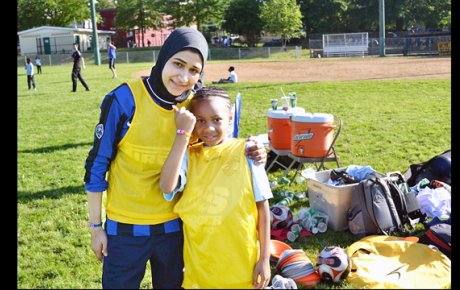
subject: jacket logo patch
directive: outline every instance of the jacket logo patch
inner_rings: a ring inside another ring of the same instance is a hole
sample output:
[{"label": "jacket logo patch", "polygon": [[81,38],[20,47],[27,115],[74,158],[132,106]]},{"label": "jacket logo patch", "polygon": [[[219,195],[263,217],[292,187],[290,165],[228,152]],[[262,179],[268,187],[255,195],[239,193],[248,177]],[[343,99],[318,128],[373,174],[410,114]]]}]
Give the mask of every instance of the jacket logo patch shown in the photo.
[{"label": "jacket logo patch", "polygon": [[103,124],[98,124],[96,127],[95,134],[98,139],[101,139],[104,133],[104,128]]}]

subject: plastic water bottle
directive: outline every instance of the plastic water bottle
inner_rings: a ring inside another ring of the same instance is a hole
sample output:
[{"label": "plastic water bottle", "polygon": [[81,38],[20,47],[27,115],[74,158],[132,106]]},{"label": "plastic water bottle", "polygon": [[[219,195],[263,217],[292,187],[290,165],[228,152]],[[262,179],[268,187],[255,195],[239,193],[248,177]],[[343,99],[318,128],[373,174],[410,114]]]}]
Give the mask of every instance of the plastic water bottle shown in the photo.
[{"label": "plastic water bottle", "polygon": [[298,176],[297,176],[295,180],[297,184],[301,184],[301,183],[305,182],[306,179],[301,175],[300,175]]},{"label": "plastic water bottle", "polygon": [[276,204],[278,205],[282,205],[287,206],[291,204],[293,200],[291,199],[293,198],[287,197],[284,198]]},{"label": "plastic water bottle", "polygon": [[323,222],[319,222],[317,228],[318,228],[318,232],[323,233],[327,231],[327,224]]},{"label": "plastic water bottle", "polygon": [[302,228],[299,224],[293,224],[290,229],[291,230],[287,233],[287,237],[290,242],[294,242],[300,235],[300,230],[301,232]]},{"label": "plastic water bottle", "polygon": [[273,110],[277,110],[278,100],[279,99],[271,99],[271,103],[272,107]]},{"label": "plastic water bottle", "polygon": [[295,92],[292,92],[288,93],[288,94],[290,98],[290,103],[292,108],[295,108],[297,103],[297,99],[296,94]]}]

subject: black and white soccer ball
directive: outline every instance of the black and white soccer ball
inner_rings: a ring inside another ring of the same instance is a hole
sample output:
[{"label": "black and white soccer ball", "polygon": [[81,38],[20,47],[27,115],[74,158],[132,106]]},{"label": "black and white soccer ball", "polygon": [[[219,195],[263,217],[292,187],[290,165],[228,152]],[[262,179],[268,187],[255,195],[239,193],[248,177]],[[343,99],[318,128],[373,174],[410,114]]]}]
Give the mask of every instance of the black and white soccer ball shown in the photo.
[{"label": "black and white soccer ball", "polygon": [[341,247],[335,246],[328,246],[323,249],[318,256],[316,266],[319,273],[323,282],[330,283],[338,283],[347,277],[350,271],[351,267],[351,262],[349,257],[345,251]]}]

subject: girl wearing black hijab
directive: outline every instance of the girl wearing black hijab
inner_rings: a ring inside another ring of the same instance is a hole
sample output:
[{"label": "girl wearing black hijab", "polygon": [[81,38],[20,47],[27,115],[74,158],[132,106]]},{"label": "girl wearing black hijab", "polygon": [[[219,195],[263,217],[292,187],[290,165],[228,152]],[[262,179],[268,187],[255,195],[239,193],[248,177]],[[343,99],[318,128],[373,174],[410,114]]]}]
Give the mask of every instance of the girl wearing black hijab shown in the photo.
[{"label": "girl wearing black hijab", "polygon": [[[190,28],[180,28],[173,31],[161,48],[158,59],[149,76],[125,83],[108,93],[102,102],[100,118],[94,133],[94,143],[85,162],[85,187],[87,192],[92,249],[98,259],[103,262],[102,284],[103,288],[139,288],[145,273],[146,263],[150,261],[153,288],[180,289],[183,277],[183,241],[182,224],[173,208],[179,196],[172,203],[165,200],[159,186],[160,173],[175,138],[188,132],[175,127],[173,105],[180,107],[188,107],[194,91],[200,88],[203,83],[204,66],[208,55],[208,46],[205,38],[198,30]],[[265,161],[266,151],[255,145],[249,148],[252,159]],[[107,195],[104,201],[105,223],[102,222],[102,197],[105,190]]]}]

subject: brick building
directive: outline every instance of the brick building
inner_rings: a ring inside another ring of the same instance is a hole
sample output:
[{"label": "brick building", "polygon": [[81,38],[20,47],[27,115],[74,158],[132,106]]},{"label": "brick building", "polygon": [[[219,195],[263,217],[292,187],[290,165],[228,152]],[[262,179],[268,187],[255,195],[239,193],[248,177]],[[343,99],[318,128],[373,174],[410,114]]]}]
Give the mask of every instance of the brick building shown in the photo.
[{"label": "brick building", "polygon": [[114,42],[117,47],[128,47],[128,45],[132,46],[143,47],[152,46],[162,46],[164,42],[169,35],[173,30],[170,25],[171,21],[168,15],[162,15],[163,21],[162,28],[156,30],[152,29],[147,29],[144,33],[144,43],[142,43],[142,34],[139,29],[134,29],[126,31],[125,30],[117,29],[115,21],[116,13],[116,8],[107,8],[105,9],[101,9],[98,11],[103,19],[99,25],[98,23],[98,29],[110,31],[114,31],[115,33],[112,38]]}]

